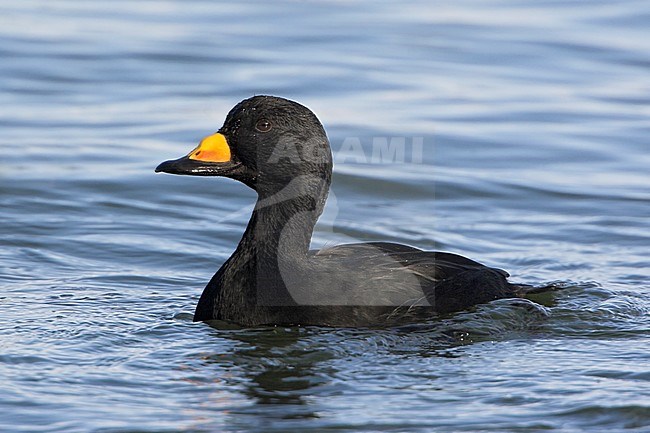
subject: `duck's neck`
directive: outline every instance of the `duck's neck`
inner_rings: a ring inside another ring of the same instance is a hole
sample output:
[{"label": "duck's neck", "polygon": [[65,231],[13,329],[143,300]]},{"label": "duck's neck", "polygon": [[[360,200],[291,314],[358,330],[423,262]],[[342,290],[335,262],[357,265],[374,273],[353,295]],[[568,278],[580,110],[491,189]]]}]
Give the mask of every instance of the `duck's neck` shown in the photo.
[{"label": "duck's neck", "polygon": [[278,190],[271,189],[258,191],[259,197],[246,230],[234,255],[254,253],[257,259],[266,261],[279,259],[285,257],[305,257],[308,252],[314,227],[323,210],[328,193],[329,185],[329,178],[323,179],[295,179],[287,186]]},{"label": "duck's neck", "polygon": [[258,190],[259,197],[246,230],[236,250],[209,285],[210,291],[217,289],[220,294],[217,308],[221,311],[215,316],[227,319],[234,319],[257,307],[297,306],[289,288],[303,275],[311,238],[316,222],[323,210],[329,187],[329,178],[312,182],[298,182],[271,194]]}]

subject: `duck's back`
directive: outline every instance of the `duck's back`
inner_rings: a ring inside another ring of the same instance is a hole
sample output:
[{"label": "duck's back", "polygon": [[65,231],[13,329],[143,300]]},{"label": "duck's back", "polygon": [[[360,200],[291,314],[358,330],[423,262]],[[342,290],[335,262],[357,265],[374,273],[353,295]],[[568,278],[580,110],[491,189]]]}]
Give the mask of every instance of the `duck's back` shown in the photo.
[{"label": "duck's back", "polygon": [[353,281],[354,285],[352,299],[367,300],[367,305],[388,305],[404,307],[422,306],[429,307],[435,312],[444,313],[463,310],[473,305],[504,297],[514,296],[516,287],[507,282],[508,274],[503,270],[491,268],[459,255],[442,252],[425,251],[401,244],[381,242],[340,245],[315,252],[314,262],[322,261],[322,265],[316,268],[345,269],[347,277]]}]

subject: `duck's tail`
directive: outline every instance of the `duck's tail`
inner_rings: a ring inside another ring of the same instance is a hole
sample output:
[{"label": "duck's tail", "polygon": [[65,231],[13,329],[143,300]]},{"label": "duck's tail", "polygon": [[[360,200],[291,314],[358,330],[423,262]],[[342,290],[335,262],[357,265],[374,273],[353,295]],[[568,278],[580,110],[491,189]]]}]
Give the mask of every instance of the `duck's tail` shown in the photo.
[{"label": "duck's tail", "polygon": [[535,286],[526,284],[522,284],[516,283],[512,284],[514,291],[517,296],[524,297],[531,295],[541,294],[544,293],[557,291],[565,287],[561,284],[556,282],[553,282],[539,286]]}]

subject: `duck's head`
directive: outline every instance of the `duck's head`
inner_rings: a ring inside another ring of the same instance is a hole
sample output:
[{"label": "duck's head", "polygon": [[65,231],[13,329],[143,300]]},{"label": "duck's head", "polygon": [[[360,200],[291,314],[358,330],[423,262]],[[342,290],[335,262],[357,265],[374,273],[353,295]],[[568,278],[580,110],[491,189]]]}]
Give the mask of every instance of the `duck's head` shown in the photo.
[{"label": "duck's head", "polygon": [[329,185],[332,167],[332,158],[328,140],[322,125],[314,114],[307,108],[293,101],[278,97],[268,96],[256,96],[240,102],[229,112],[223,125],[218,132],[203,139],[197,147],[188,154],[178,159],[163,162],[156,168],[156,172],[200,176],[219,176],[228,177],[242,182],[259,192],[275,193],[281,190],[297,179],[317,179]]}]

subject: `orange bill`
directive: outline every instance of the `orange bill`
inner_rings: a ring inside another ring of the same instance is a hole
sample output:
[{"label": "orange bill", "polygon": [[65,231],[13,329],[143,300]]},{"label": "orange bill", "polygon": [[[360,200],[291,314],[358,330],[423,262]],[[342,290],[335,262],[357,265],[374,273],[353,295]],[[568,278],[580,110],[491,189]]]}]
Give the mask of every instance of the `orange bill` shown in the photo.
[{"label": "orange bill", "polygon": [[188,158],[194,160],[206,162],[226,162],[231,160],[231,151],[225,136],[219,133],[214,134],[203,138],[198,146],[188,154]]}]

